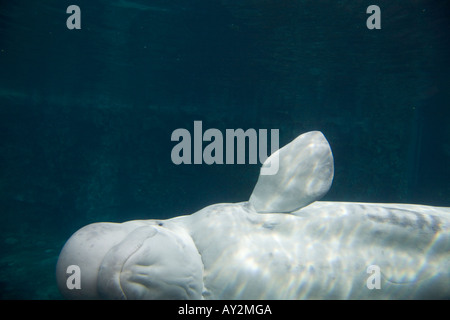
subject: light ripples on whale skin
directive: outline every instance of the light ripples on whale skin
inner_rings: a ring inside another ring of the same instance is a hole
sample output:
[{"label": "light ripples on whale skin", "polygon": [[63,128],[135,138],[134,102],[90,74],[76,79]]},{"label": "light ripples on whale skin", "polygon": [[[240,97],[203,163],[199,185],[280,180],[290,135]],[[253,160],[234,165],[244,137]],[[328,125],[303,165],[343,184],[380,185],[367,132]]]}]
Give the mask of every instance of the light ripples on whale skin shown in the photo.
[{"label": "light ripples on whale skin", "polygon": [[[449,272],[450,250],[450,240],[449,229],[447,211],[450,215],[450,209],[404,204],[372,204],[317,202],[295,213],[301,215],[309,210],[325,215],[331,214],[338,215],[354,216],[359,218],[354,226],[355,234],[344,234],[335,238],[342,244],[348,239],[353,241],[346,243],[352,247],[362,247],[366,249],[360,251],[366,261],[372,260],[374,264],[380,266],[382,275],[383,286],[392,289],[394,298],[407,298],[420,291],[421,281],[432,278],[440,274]],[[409,296],[399,296],[398,284],[410,284],[411,292]],[[333,207],[343,207],[344,210],[331,212]],[[367,227],[361,228],[366,223]]]},{"label": "light ripples on whale skin", "polygon": [[[431,226],[424,237],[417,237],[413,230],[424,232],[423,223],[409,223],[401,225],[374,220],[373,216],[380,217],[391,209],[397,209],[396,213],[411,217],[429,214],[427,209],[422,213],[415,211],[423,207],[408,205],[395,205],[388,207],[367,204],[317,202],[292,214],[259,214],[246,210],[239,211],[239,204],[222,204],[206,208],[195,214],[209,216],[197,228],[209,231],[200,238],[194,239],[202,256],[206,271],[204,280],[210,295],[205,295],[206,299],[337,299],[384,298],[407,299],[430,289],[421,287],[421,281],[431,279],[442,270],[448,256],[440,255],[442,261],[434,261],[431,253],[449,251],[448,235],[441,231],[436,234]],[[381,272],[381,290],[369,290],[365,284],[370,274],[366,272],[369,265],[379,265]],[[224,242],[213,248],[219,238]],[[215,217],[219,215],[223,218],[219,224]],[[245,231],[251,224],[252,232]],[[199,235],[195,229],[192,234]],[[406,285],[411,290],[404,290]]]}]

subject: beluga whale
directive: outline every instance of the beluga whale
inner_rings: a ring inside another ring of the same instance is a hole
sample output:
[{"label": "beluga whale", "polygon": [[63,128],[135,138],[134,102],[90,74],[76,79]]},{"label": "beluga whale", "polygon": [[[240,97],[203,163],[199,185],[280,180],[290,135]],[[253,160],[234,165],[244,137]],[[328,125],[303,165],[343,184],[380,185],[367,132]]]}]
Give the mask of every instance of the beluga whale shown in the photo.
[{"label": "beluga whale", "polygon": [[[260,175],[247,202],[214,204],[194,213],[163,220],[137,220],[120,223],[99,222],[88,225],[75,232],[62,248],[56,267],[56,277],[59,290],[67,299],[446,299],[450,298],[450,208],[410,204],[369,203],[319,201],[331,187],[334,174],[334,162],[330,146],[321,131],[313,131],[302,134],[267,158],[262,167],[269,167],[277,160],[278,170],[274,175]],[[78,285],[73,286],[74,276],[72,270],[79,270]]]}]

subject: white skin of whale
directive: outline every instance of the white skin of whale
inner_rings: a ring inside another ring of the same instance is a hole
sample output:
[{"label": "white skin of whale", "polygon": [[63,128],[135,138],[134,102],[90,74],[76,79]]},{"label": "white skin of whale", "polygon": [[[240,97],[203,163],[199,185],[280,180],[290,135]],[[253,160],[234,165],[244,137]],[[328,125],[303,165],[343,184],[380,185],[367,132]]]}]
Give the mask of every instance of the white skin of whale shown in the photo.
[{"label": "white skin of whale", "polygon": [[[278,151],[279,170],[274,176],[261,176],[248,202],[212,205],[192,214],[165,220],[139,220],[122,223],[95,223],[80,229],[67,242],[61,252],[56,269],[58,286],[64,297],[86,299],[417,299],[450,298],[450,208],[405,204],[382,204],[315,201],[327,193],[333,178],[333,164],[331,151],[326,140],[320,132],[314,131],[302,135]],[[70,275],[66,268],[71,265],[79,265],[81,273],[81,289],[69,289],[65,283]],[[369,289],[367,282],[369,277],[368,266],[377,265],[381,273],[379,289]],[[270,165],[271,155],[263,165]]]}]

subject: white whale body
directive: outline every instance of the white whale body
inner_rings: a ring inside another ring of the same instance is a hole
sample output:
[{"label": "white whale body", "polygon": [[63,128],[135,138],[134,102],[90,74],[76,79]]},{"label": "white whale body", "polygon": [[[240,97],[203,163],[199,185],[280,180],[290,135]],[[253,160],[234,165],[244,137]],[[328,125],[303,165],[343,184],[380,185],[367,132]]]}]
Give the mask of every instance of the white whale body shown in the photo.
[{"label": "white whale body", "polygon": [[[450,298],[450,208],[405,204],[385,204],[318,201],[330,188],[333,177],[333,157],[327,141],[320,132],[314,131],[302,135],[267,159],[263,166],[270,165],[270,161],[279,161],[279,170],[274,176],[261,175],[248,202],[211,205],[193,214],[165,220],[139,220],[122,223],[96,223],[83,227],[67,241],[60,254],[56,270],[58,287],[62,294],[69,299],[419,299]],[[66,285],[71,274],[66,271],[70,265],[80,266],[80,289]]]}]

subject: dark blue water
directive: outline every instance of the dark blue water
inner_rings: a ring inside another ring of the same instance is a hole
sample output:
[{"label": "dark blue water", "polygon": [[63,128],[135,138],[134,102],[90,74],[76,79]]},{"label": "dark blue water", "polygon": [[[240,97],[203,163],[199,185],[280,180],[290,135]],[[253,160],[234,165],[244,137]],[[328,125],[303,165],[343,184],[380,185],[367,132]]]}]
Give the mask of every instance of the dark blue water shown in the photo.
[{"label": "dark blue water", "polygon": [[[300,1],[162,0],[66,1],[56,0],[28,1],[0,1],[0,299],[60,299],[53,275],[58,253],[67,238],[80,227],[92,222],[171,217],[194,212],[211,203],[247,201],[257,178],[260,165],[173,165],[171,151],[175,144],[170,138],[176,128],[185,128],[192,132],[194,119],[202,121],[204,129],[280,129],[280,147],[307,130],[321,130],[332,147],[335,160],[335,180],[325,200],[411,203],[450,206],[450,71],[449,10],[448,1],[349,1]],[[381,7],[381,30],[370,30],[366,27],[367,7],[372,4]],[[67,6],[77,4],[81,10],[81,31],[66,28]]]}]

